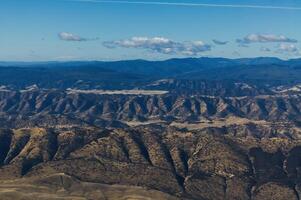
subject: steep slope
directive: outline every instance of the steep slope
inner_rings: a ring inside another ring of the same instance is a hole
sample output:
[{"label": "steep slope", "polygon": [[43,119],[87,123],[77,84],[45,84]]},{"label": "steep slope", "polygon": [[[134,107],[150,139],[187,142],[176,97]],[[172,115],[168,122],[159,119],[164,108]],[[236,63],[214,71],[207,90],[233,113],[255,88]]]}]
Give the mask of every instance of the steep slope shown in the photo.
[{"label": "steep slope", "polygon": [[[151,95],[103,94],[99,94],[94,91],[90,93],[73,92],[56,90],[34,90],[30,91],[10,91],[0,92],[0,110],[1,126],[12,127],[19,125],[19,127],[73,125],[95,125],[100,126],[112,123],[135,121],[142,122],[157,120],[165,122],[199,122],[202,120],[214,121],[216,119],[233,117],[242,118],[253,120],[263,120],[271,122],[289,122],[297,124],[300,123],[301,99],[299,94],[288,94],[266,95],[238,97],[209,96],[203,95],[179,95],[175,94]],[[124,126],[119,123],[119,126]]]},{"label": "steep slope", "polygon": [[2,165],[0,169],[0,179],[14,179],[18,177],[23,177],[29,180],[61,173],[67,174],[83,181],[98,183],[141,186],[157,190],[177,196],[181,199],[263,199],[268,198],[277,199],[298,199],[300,184],[300,178],[298,172],[300,165],[300,141],[274,137],[258,139],[242,136],[233,137],[227,133],[221,134],[221,129],[205,129],[197,131],[186,131],[160,126],[140,126],[133,129],[100,129],[90,128],[69,130],[59,129],[34,129],[2,130],[0,136],[9,138],[6,150],[1,148]]}]

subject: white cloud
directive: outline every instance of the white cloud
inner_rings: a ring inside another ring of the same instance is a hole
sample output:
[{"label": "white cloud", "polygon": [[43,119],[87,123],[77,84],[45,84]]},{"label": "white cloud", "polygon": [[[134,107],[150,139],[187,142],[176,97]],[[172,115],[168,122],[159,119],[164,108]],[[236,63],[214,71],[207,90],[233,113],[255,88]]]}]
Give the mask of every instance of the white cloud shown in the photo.
[{"label": "white cloud", "polygon": [[212,40],[214,44],[219,45],[224,45],[228,44],[228,41],[222,41],[214,39]]},{"label": "white cloud", "polygon": [[68,41],[87,41],[88,39],[82,37],[72,33],[66,32],[60,32],[58,35],[58,36],[61,40]]},{"label": "white cloud", "polygon": [[265,34],[251,34],[246,36],[242,39],[237,39],[236,41],[240,44],[260,43],[264,43],[279,42],[293,43],[297,43],[298,41],[295,39],[289,38],[283,35]]},{"label": "white cloud", "polygon": [[298,54],[300,53],[298,47],[296,45],[292,44],[281,43],[280,45],[279,43],[278,49],[275,51],[278,53],[283,53],[294,54]]},{"label": "white cloud", "polygon": [[158,53],[167,54],[179,54],[183,55],[194,56],[206,51],[210,51],[211,50],[211,46],[201,41],[179,42],[174,41],[167,38],[161,37],[155,37],[151,38],[147,37],[135,37],[128,39],[124,40],[108,41],[103,43],[104,46],[108,48],[115,48],[119,47],[128,48],[136,48],[150,50]]},{"label": "white cloud", "polygon": [[270,48],[266,47],[261,47],[261,49],[260,50],[264,52],[271,52],[272,50]]}]

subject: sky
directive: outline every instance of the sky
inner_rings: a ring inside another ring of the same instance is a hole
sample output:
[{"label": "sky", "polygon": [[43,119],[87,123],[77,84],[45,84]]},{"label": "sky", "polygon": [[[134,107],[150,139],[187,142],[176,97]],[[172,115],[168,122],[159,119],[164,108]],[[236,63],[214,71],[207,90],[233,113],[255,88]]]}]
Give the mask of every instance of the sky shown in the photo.
[{"label": "sky", "polygon": [[163,0],[130,0],[126,1],[76,0],[0,0],[0,61],[58,61],[81,60],[123,60],[136,59],[159,60],[171,58],[194,57],[222,57],[233,58],[266,56],[287,59],[301,57],[301,0]]}]

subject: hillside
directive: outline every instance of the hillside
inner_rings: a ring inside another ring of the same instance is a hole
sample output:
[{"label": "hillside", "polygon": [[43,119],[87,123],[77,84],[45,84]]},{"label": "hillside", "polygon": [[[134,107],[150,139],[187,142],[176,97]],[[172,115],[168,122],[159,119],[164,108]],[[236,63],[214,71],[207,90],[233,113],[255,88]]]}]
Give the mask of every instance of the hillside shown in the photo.
[{"label": "hillside", "polygon": [[301,107],[300,60],[285,61],[273,58],[241,59],[234,60],[219,58],[200,58],[198,59],[176,59],[152,62],[142,60],[113,62],[23,63],[3,63],[8,66],[0,68],[0,198],[19,200],[24,199],[89,199],[112,200],[118,199],[207,200],[299,200],[301,193],[300,169],[301,165]]},{"label": "hillside", "polygon": [[104,129],[86,128],[73,130],[32,128],[34,129],[1,130],[1,143],[2,147],[0,176],[5,180],[23,177],[27,182],[42,178],[42,183],[52,187],[64,187],[67,192],[75,194],[76,180],[65,182],[61,185],[48,179],[43,178],[54,174],[63,173],[82,181],[106,184],[119,184],[141,186],[157,190],[176,196],[181,199],[269,199],[268,194],[274,199],[297,199],[300,192],[299,177],[298,169],[300,168],[300,141],[281,138],[267,137],[263,140],[241,136],[221,135],[222,129],[206,129],[195,131],[187,131],[161,126],[140,126],[135,128],[123,129]]}]

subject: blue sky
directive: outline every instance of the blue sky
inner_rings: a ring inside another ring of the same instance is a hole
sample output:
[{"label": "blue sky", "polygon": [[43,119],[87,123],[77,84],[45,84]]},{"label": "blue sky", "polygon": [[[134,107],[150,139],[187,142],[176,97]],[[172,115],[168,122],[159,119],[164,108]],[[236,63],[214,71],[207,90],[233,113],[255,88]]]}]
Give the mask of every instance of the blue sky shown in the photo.
[{"label": "blue sky", "polygon": [[236,58],[237,57],[276,56],[283,59],[301,57],[301,28],[300,24],[301,14],[301,1],[297,0],[207,0],[175,0],[171,1],[147,0],[111,1],[83,0],[0,0],[0,61],[36,61],[59,60],[107,60],[140,59],[158,60],[176,57],[199,57],[203,56]]}]

